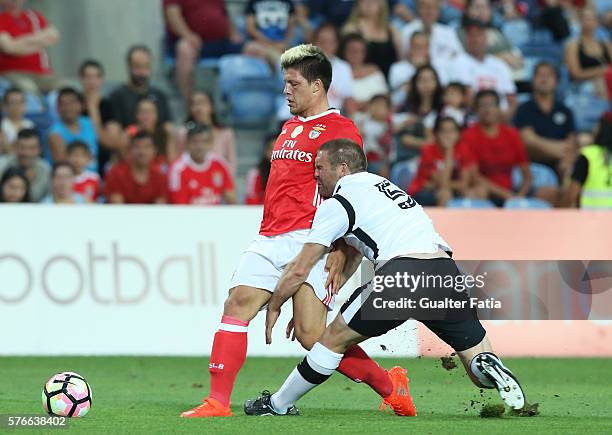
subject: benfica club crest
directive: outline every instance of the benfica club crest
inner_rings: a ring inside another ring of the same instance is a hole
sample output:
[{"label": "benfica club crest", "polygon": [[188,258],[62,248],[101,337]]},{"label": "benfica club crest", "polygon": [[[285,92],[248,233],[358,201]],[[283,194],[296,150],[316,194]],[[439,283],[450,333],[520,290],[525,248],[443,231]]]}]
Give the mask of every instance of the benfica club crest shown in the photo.
[{"label": "benfica club crest", "polygon": [[309,133],[309,139],[313,139],[312,140],[316,139],[320,136],[322,132],[326,130],[326,126],[322,124],[317,124]]}]

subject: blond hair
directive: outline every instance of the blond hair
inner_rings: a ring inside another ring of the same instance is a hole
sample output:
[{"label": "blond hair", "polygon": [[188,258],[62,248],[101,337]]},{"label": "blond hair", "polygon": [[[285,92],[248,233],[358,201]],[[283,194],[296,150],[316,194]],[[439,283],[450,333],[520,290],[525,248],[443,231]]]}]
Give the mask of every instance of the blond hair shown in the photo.
[{"label": "blond hair", "polygon": [[311,44],[303,44],[287,49],[281,56],[280,60],[282,69],[285,70],[292,68],[298,70],[303,77],[310,83],[318,79],[322,82],[326,91],[328,90],[331,83],[332,75],[332,67],[328,58],[320,48]]},{"label": "blond hair", "polygon": [[308,58],[318,58],[321,56],[326,57],[322,50],[318,47],[314,45],[310,44],[301,44],[288,49],[282,54],[280,60],[282,69],[287,69],[291,65],[298,63]]}]

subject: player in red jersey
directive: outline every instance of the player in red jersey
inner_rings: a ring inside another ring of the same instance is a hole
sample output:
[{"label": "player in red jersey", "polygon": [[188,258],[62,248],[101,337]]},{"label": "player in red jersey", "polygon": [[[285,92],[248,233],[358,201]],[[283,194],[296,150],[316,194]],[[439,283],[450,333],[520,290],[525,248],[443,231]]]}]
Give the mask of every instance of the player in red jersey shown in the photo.
[{"label": "player in red jersey", "polygon": [[93,157],[88,145],[80,141],[74,141],[67,146],[67,157],[69,162],[73,167],[75,171],[74,191],[84,197],[87,202],[96,202],[101,192],[101,181],[99,175],[95,172],[91,171],[87,169]]},{"label": "player in red jersey", "polygon": [[213,146],[213,137],[212,130],[204,125],[194,125],[187,133],[187,152],[174,162],[169,171],[169,182],[170,202],[174,204],[195,204],[204,205],[233,204],[237,203],[234,188],[234,183],[228,166],[223,158],[210,152]]},{"label": "player in red jersey", "polygon": [[[201,405],[183,413],[181,417],[202,417],[231,416],[230,397],[236,377],[246,358],[248,324],[268,301],[288,263],[301,249],[310,230],[317,206],[322,201],[314,175],[314,159],[319,146],[332,139],[347,138],[362,145],[361,136],[352,121],[340,115],[338,111],[329,107],[327,96],[332,77],[331,63],[319,48],[311,45],[300,45],[286,51],[281,58],[285,84],[284,90],[293,118],[285,123],[273,149],[271,169],[264,200],[264,213],[259,235],[242,254],[231,282],[231,289],[225,304],[220,326],[215,335],[209,364],[210,380],[210,393]],[[293,297],[293,324],[295,336],[305,349],[310,349],[325,330],[327,313],[333,306],[335,294],[346,280],[345,271],[350,270],[343,249],[353,249],[344,245],[331,253],[314,267],[303,284]],[[372,387],[398,415],[414,415],[415,411],[408,390],[405,369],[397,368],[387,371],[371,360],[359,346],[352,346],[345,355],[338,370],[351,379],[365,383]]]}]

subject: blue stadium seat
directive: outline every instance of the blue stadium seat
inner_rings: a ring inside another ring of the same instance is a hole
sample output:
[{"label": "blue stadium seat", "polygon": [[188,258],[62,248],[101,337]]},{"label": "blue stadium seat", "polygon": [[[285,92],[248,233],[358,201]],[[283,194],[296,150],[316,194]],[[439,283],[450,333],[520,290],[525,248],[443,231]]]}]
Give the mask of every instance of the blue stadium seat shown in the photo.
[{"label": "blue stadium seat", "polygon": [[536,198],[510,198],[504,202],[504,208],[519,209],[548,209],[552,208],[551,204],[544,200]]},{"label": "blue stadium seat", "polygon": [[219,60],[219,84],[222,95],[231,107],[231,115],[234,125],[249,127],[257,126],[267,123],[274,112],[276,99],[280,91],[277,79],[266,62],[257,58],[241,55],[226,55]]},{"label": "blue stadium seat", "polygon": [[530,27],[528,21],[521,19],[512,20],[504,21],[501,30],[504,35],[510,42],[514,47],[522,46],[528,43],[530,39]]},{"label": "blue stadium seat", "polygon": [[[545,165],[537,163],[530,163],[529,165],[532,175],[532,185],[534,189],[547,186],[558,187],[558,179],[554,171],[549,167]],[[518,190],[522,182],[522,174],[520,168],[515,167],[512,172],[512,184],[514,190]]]},{"label": "blue stadium seat", "polygon": [[391,170],[390,177],[390,181],[402,189],[406,190],[413,179],[416,175],[419,163],[419,156],[411,159],[399,162],[394,165]]},{"label": "blue stadium seat", "polygon": [[255,89],[251,90],[239,90],[233,91],[230,95],[231,113],[233,124],[245,127],[257,126],[269,122],[270,118],[273,114],[275,109],[275,94],[265,90],[260,90]]},{"label": "blue stadium seat", "polygon": [[571,86],[569,91],[566,95],[565,104],[572,109],[575,117],[576,129],[579,131],[587,130],[592,131],[595,127],[602,114],[610,108],[610,103],[596,95],[593,85],[589,82],[584,82],[580,84],[575,84]]},{"label": "blue stadium seat", "polygon": [[8,90],[11,86],[12,88],[12,82],[2,77],[0,77],[0,95],[2,95],[3,96],[7,89]]},{"label": "blue stadium seat", "polygon": [[36,115],[44,113],[46,110],[45,105],[43,101],[39,96],[26,92],[26,114]]},{"label": "blue stadium seat", "polygon": [[485,199],[456,198],[452,198],[447,204],[447,208],[477,208],[481,209],[486,208],[496,208],[495,204],[489,200]]},{"label": "blue stadium seat", "polygon": [[526,43],[518,45],[522,53],[525,58],[534,58],[540,60],[546,60],[558,66],[559,66],[563,63],[564,51],[563,46],[559,43],[555,42],[550,31],[545,29],[535,29],[530,32],[530,36]]},{"label": "blue stadium seat", "polygon": [[260,85],[264,87],[270,86],[270,81],[274,78],[270,67],[264,60],[250,56],[240,55],[225,55],[219,60],[220,78],[220,84],[223,92],[227,93],[232,91],[236,86],[241,87],[248,87],[254,85]]}]

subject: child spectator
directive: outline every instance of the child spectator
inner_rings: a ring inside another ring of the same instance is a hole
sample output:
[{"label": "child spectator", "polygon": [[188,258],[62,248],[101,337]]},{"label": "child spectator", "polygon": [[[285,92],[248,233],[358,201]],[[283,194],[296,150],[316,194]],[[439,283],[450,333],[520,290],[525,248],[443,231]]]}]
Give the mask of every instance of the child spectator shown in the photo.
[{"label": "child spectator", "polygon": [[396,147],[394,136],[396,130],[406,118],[406,114],[393,114],[389,96],[385,95],[376,95],[370,101],[367,113],[361,113],[355,116],[355,120],[356,124],[363,135],[364,147],[368,162],[368,171],[383,176],[388,177],[391,163],[395,160]]},{"label": "child spectator", "polygon": [[271,135],[266,138],[262,157],[257,167],[250,169],[246,176],[246,191],[245,204],[250,205],[262,205],[264,202],[265,191],[271,167],[271,159],[272,153],[277,136],[275,135]]},{"label": "child spectator", "polygon": [[71,164],[65,161],[61,161],[55,163],[52,169],[51,176],[51,194],[46,197],[41,203],[54,204],[82,204],[86,202],[84,197],[74,191],[75,171]]},{"label": "child spectator", "polygon": [[434,128],[434,142],[423,147],[416,176],[412,181],[407,191],[420,204],[426,206],[445,206],[450,199],[456,196],[469,197],[478,197],[473,187],[475,179],[475,163],[468,150],[460,141],[461,130],[460,125],[455,119],[449,116],[439,116],[436,121]]},{"label": "child spectator", "polygon": [[236,204],[236,198],[233,179],[226,163],[223,159],[211,152],[214,144],[213,132],[209,127],[202,125],[194,125],[187,133],[187,152],[171,166],[169,177],[170,202],[174,204],[194,204],[203,205]]},{"label": "child spectator", "polygon": [[11,167],[5,171],[0,180],[0,203],[26,203],[30,202],[29,197],[29,181],[26,176],[24,171],[20,168],[16,167]]},{"label": "child spectator", "polygon": [[97,171],[97,162],[98,150],[97,137],[95,127],[90,118],[82,115],[83,111],[83,99],[81,94],[73,88],[66,87],[61,89],[58,94],[57,104],[60,120],[52,125],[49,136],[49,144],[52,161],[58,161],[66,159],[66,148],[68,144],[74,141],[81,141],[87,144],[93,157],[88,167],[89,170]]},{"label": "child spectator", "polygon": [[24,129],[18,132],[15,153],[15,154],[0,156],[0,175],[8,168],[16,166],[20,168],[24,171],[29,182],[29,194],[31,202],[38,202],[47,195],[49,190],[50,178],[50,168],[48,163],[40,157],[41,150],[39,137],[37,131],[33,129]]},{"label": "child spectator", "polygon": [[[230,169],[232,176],[235,176],[237,161],[235,139],[233,128],[222,125],[219,121],[212,97],[207,93],[203,91],[195,91],[191,96],[189,102],[189,113],[185,125],[192,126],[196,124],[205,125],[212,129],[214,143],[212,151],[223,158],[227,163]],[[178,131],[178,135],[179,150],[184,150],[187,133],[187,127],[181,127]]]},{"label": "child spectator", "polygon": [[68,162],[71,164],[75,171],[74,191],[84,197],[85,201],[91,203],[96,201],[100,194],[100,189],[101,185],[100,178],[97,172],[94,172],[87,169],[92,159],[92,155],[90,149],[84,142],[78,141],[74,141],[68,145],[67,152]]},{"label": "child spectator", "polygon": [[467,107],[467,89],[463,84],[456,82],[452,82],[447,85],[444,90],[442,99],[443,103],[443,107],[441,111],[441,115],[453,118],[462,129],[466,125],[468,112]]},{"label": "child spectator", "polygon": [[160,122],[156,105],[152,100],[148,98],[141,99],[137,106],[136,119],[136,123],[128,127],[126,131],[129,136],[134,136],[137,132],[142,131],[149,133],[153,138],[156,150],[155,163],[159,165],[163,172],[167,172],[168,166],[179,156],[176,148],[174,127],[170,124],[164,124]]},{"label": "child spectator", "polygon": [[[464,132],[463,138],[477,164],[482,188],[486,189],[487,197],[499,206],[503,205],[504,201],[512,197],[526,197],[531,188],[531,172],[529,168],[525,147],[518,131],[514,128],[502,123],[502,115],[499,96],[494,90],[483,90],[476,93],[475,102],[478,121]],[[522,183],[517,192],[513,192],[512,179],[512,171],[514,167],[519,167],[522,173]]]},{"label": "child spectator", "polygon": [[155,147],[153,138],[148,132],[138,132],[131,139],[128,154],[128,160],[116,164],[109,170],[105,182],[105,195],[108,202],[115,204],[164,204],[167,200],[167,177],[154,162],[155,154]]},{"label": "child spectator", "polygon": [[25,94],[18,88],[13,87],[8,89],[3,96],[3,102],[2,109],[4,116],[1,122],[0,128],[4,141],[4,147],[0,147],[0,155],[14,152],[18,132],[23,129],[34,128],[34,123],[30,120],[24,117],[26,106]]}]

